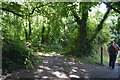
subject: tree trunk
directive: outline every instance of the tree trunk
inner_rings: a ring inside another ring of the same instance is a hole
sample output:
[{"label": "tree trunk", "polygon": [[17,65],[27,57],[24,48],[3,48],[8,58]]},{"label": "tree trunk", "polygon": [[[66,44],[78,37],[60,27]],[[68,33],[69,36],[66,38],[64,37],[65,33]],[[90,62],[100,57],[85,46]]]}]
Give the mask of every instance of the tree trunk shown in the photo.
[{"label": "tree trunk", "polygon": [[44,35],[45,29],[44,24],[42,28],[42,32],[41,35],[42,33],[41,40],[42,38],[41,43],[42,45],[44,42]]},{"label": "tree trunk", "polygon": [[28,22],[29,20],[29,41],[31,38],[30,39],[32,31],[31,25],[31,22],[29,18]]},{"label": "tree trunk", "polygon": [[24,28],[25,34],[25,38],[27,42],[28,39],[28,34],[26,28]]},{"label": "tree trunk", "polygon": [[80,19],[80,17],[75,13],[77,12],[73,12],[76,23],[77,21],[78,27],[78,36],[76,41],[75,39],[75,45],[74,43],[75,46],[72,50],[72,54],[74,52],[77,56],[78,57],[85,55],[89,54],[88,53],[89,46],[87,36],[87,26],[88,12],[89,9],[88,8],[90,7],[84,6],[83,6],[82,10],[83,8],[82,13],[82,19]]},{"label": "tree trunk", "polygon": [[83,45],[81,46],[85,46],[85,45],[87,34],[87,23],[88,15],[88,11],[83,11],[82,15],[82,19],[81,24],[79,27],[79,35],[80,43]]},{"label": "tree trunk", "polygon": [[80,53],[77,53],[77,56],[80,56],[88,53],[86,53],[87,49],[87,45],[88,47],[87,42],[87,24],[88,14],[88,10],[84,10],[82,13],[81,25],[79,25],[79,27],[78,31],[79,31],[78,39],[79,43],[78,41],[79,44],[77,49],[80,50],[78,52]]},{"label": "tree trunk", "polygon": [[26,43],[29,39],[29,37],[28,32],[26,28],[27,28],[27,20],[26,21],[26,26],[25,24],[26,27],[24,27],[25,35]]}]

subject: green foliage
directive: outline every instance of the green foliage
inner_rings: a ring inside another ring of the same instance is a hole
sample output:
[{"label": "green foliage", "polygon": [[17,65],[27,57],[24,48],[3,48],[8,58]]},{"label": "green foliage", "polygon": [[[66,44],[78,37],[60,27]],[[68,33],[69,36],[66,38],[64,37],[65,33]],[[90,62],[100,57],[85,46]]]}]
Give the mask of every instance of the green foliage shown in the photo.
[{"label": "green foliage", "polygon": [[6,40],[4,41],[3,42],[3,57],[6,56],[8,56],[9,59],[10,57],[12,61],[16,63],[17,61],[18,63],[17,59],[20,60],[18,59],[24,60],[19,62],[22,64],[24,63],[22,62],[26,60],[25,59],[26,55],[29,55],[29,52],[25,45],[25,43],[19,41],[13,40]]},{"label": "green foliage", "polygon": [[59,44],[42,44],[42,46],[40,47],[42,47],[41,51],[44,52],[50,52],[54,51],[57,52],[62,51],[62,46]]},{"label": "green foliage", "polygon": [[33,65],[37,58],[40,62],[41,60],[40,59],[36,57],[32,54],[31,54],[29,50],[23,41],[11,40],[5,40],[4,39],[3,44],[2,50],[3,48],[2,52],[3,51],[2,55],[3,55],[2,61],[4,62],[2,66],[3,66],[3,74],[5,74],[20,68],[31,67],[33,67]]},{"label": "green foliage", "polygon": [[[35,65],[41,61],[41,58],[38,59],[38,57],[33,55],[34,53],[39,52],[43,52],[47,53],[55,51],[56,52],[61,52],[65,55],[73,55],[79,57],[83,57],[87,56],[89,58],[88,61],[99,62],[99,60],[98,55],[100,51],[98,50],[101,46],[105,45],[113,39],[114,38],[119,44],[120,38],[119,39],[120,34],[120,30],[119,26],[120,20],[117,13],[111,13],[106,21],[103,26],[101,30],[94,39],[94,40],[90,41],[91,39],[94,35],[99,23],[100,23],[103,18],[105,13],[101,13],[101,12],[97,10],[100,5],[99,4],[101,3],[95,3],[87,2],[89,3],[81,2],[80,3],[74,2],[67,2],[69,3],[63,2],[55,2],[57,3],[51,2],[25,2],[21,3],[13,2],[2,2],[2,7],[6,9],[7,10],[3,10],[1,18],[2,23],[0,23],[2,26],[1,30],[2,28],[3,49],[3,72],[5,73],[10,72],[13,70],[23,67],[33,68],[34,66]],[[112,3],[112,5],[118,9],[119,9],[119,7],[118,3]],[[116,20],[112,17],[118,18],[118,21],[116,18]]]},{"label": "green foliage", "polygon": [[[8,72],[11,70],[12,72],[12,70],[17,68],[21,66],[19,65],[23,66],[26,59],[26,56],[29,55],[29,51],[26,49],[25,45],[21,42],[20,42],[13,40],[7,40],[3,41],[3,49],[2,47],[3,51],[3,54],[2,52],[3,56],[3,63],[4,61],[3,66],[3,72],[7,73],[5,72],[9,71]],[[6,70],[8,71],[5,71]]]},{"label": "green foliage", "polygon": [[[87,64],[100,65],[101,63],[101,56],[100,49],[98,49],[99,52],[91,56],[86,56],[88,57],[83,56],[85,57],[79,57],[67,55],[63,57],[73,61],[78,62],[87,63]],[[103,58],[103,65],[108,65],[108,59],[109,57],[107,53],[105,52],[104,51]]]},{"label": "green foliage", "polygon": [[117,62],[120,63],[120,54],[117,59]]}]

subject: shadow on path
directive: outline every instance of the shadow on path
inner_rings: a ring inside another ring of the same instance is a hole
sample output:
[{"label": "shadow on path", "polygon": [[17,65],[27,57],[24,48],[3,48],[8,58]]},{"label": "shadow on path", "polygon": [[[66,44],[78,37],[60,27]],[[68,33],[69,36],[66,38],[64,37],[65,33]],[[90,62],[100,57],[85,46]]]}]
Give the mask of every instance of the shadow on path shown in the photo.
[{"label": "shadow on path", "polygon": [[116,78],[116,80],[119,76],[120,72],[120,64],[116,64],[116,65],[115,69],[112,69],[107,66],[98,66],[87,64],[71,61],[62,57],[59,55],[39,55],[37,56],[42,56],[43,58],[43,66],[37,66],[39,67],[35,70],[24,69],[14,72],[13,73],[5,77],[4,80],[14,79],[16,80],[20,78],[26,78],[34,80],[35,79],[48,79],[49,77],[49,80],[64,78],[64,79],[77,78],[89,78],[87,79],[92,78]]}]

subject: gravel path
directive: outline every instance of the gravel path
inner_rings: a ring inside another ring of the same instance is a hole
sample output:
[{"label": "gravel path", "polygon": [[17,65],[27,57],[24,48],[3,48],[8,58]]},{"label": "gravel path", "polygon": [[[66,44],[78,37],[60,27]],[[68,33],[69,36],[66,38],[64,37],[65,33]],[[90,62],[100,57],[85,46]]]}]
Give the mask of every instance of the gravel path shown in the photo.
[{"label": "gravel path", "polygon": [[5,80],[9,80],[11,78],[13,80],[15,80],[19,78],[23,78],[27,79],[28,78],[32,80],[38,80],[42,78],[43,79],[52,80],[56,79],[55,80],[61,79],[64,80],[68,80],[72,78],[87,78],[85,79],[94,78],[116,78],[116,79],[120,78],[120,65],[118,64],[117,63],[115,69],[112,69],[107,66],[99,66],[101,65],[97,66],[88,64],[80,63],[72,61],[69,60],[62,57],[60,57],[57,55],[45,55],[47,56],[42,56],[43,58],[43,66],[39,66],[37,70],[33,71],[34,70],[29,70],[25,69],[17,71],[9,75],[5,78],[3,79]]}]

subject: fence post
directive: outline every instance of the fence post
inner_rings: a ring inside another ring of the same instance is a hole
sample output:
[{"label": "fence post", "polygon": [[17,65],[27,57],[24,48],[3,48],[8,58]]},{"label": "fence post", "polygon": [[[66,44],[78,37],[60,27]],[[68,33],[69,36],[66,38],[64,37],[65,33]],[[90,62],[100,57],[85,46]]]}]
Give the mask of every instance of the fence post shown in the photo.
[{"label": "fence post", "polygon": [[103,65],[103,47],[101,47],[101,65]]}]

